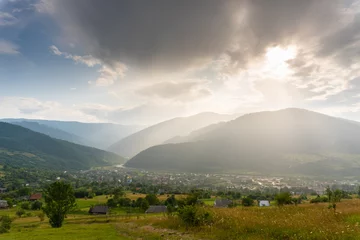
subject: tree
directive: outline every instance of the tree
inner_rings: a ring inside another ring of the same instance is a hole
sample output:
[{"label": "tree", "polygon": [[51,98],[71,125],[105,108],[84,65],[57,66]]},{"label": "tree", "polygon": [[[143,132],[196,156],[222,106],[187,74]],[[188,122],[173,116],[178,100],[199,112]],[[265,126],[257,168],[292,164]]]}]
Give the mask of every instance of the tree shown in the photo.
[{"label": "tree", "polygon": [[117,202],[112,198],[107,200],[107,205],[108,207],[112,207],[113,208],[117,206]]},{"label": "tree", "polygon": [[21,203],[21,208],[25,210],[29,210],[30,208],[30,203],[28,202],[25,202]]},{"label": "tree", "polygon": [[20,209],[16,211],[16,215],[21,218],[21,216],[25,214],[25,210],[21,208],[22,209]]},{"label": "tree", "polygon": [[42,202],[37,200],[35,201],[31,204],[31,210],[40,210],[42,207]]},{"label": "tree", "polygon": [[31,189],[27,187],[23,187],[17,190],[17,195],[20,196],[29,196],[31,193]]},{"label": "tree", "polygon": [[60,181],[58,181],[51,184],[45,191],[45,207],[42,209],[49,219],[50,225],[54,228],[58,228],[62,226],[64,219],[69,211],[76,206],[74,192],[72,187],[70,184]]},{"label": "tree", "polygon": [[141,197],[137,199],[135,203],[135,206],[139,208],[143,211],[145,212],[149,207],[149,204],[147,200],[143,198],[142,199]]},{"label": "tree", "polygon": [[284,192],[280,193],[275,196],[275,200],[278,206],[282,206],[286,204],[290,204],[292,203],[292,199],[290,193],[288,192]]},{"label": "tree", "polygon": [[1,224],[0,225],[0,233],[6,233],[10,230],[11,226],[12,220],[9,216],[1,216],[0,219]]},{"label": "tree", "polygon": [[159,200],[155,194],[149,194],[147,195],[146,195],[145,199],[148,201],[149,205],[158,205],[160,201]]},{"label": "tree", "polygon": [[254,200],[252,198],[248,197],[244,197],[242,200],[242,205],[245,206],[253,206],[254,204]]}]

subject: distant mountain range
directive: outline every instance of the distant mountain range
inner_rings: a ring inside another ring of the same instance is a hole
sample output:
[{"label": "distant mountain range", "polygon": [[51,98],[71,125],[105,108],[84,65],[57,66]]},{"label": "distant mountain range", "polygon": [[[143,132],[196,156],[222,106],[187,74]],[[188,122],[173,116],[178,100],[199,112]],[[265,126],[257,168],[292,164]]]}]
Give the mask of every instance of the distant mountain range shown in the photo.
[{"label": "distant mountain range", "polygon": [[[194,132],[184,137],[177,137],[166,140],[166,144],[151,147],[139,153],[127,162],[125,166],[153,170],[171,170],[191,172],[230,172],[278,174],[325,175],[332,175],[353,176],[358,175],[360,168],[360,127],[359,123],[333,117],[301,109],[285,109],[279,111],[254,113],[245,115],[229,122],[212,125]],[[140,138],[132,140],[134,144],[142,139]],[[167,129],[173,129],[170,124]]]},{"label": "distant mountain range", "polygon": [[93,123],[71,122],[66,121],[44,120],[22,119],[2,119],[2,121],[22,126],[37,132],[45,134],[51,137],[72,142],[75,143],[98,148],[105,149],[114,143],[127,136],[143,128],[142,126],[131,126],[108,123]]},{"label": "distant mountain range", "polygon": [[144,129],[129,136],[117,142],[111,146],[108,150],[119,154],[126,157],[131,157],[148,148],[157,145],[162,144],[167,141],[169,141],[175,137],[185,136],[198,129],[209,125],[223,121],[228,121],[237,117],[234,115],[225,115],[213,113],[205,112],[207,113],[202,113],[188,117],[181,117],[162,122]]},{"label": "distant mountain range", "polygon": [[[0,122],[0,164],[14,167],[37,168],[63,170],[72,170],[89,169],[93,167],[103,166],[107,166],[124,163],[125,159],[115,154],[98,149],[75,144],[70,142],[49,137],[48,135],[42,134],[20,126],[3,122]],[[69,137],[65,133],[64,136]],[[57,133],[61,133],[59,130]]]}]

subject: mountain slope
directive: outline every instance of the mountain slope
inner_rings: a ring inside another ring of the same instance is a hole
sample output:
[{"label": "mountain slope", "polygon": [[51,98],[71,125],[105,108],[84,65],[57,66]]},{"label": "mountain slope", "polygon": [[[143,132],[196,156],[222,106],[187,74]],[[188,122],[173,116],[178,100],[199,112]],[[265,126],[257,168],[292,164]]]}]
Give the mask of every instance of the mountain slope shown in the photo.
[{"label": "mountain slope", "polygon": [[31,167],[64,170],[72,170],[87,169],[98,166],[107,166],[115,164],[120,164],[124,162],[124,158],[112,153],[101,150],[72,143],[65,141],[52,138],[46,135],[35,132],[23,127],[8,123],[0,122],[0,164],[4,165],[8,165],[16,167]]},{"label": "mountain slope", "polygon": [[149,147],[160,144],[176,136],[189,134],[191,132],[195,130],[206,126],[215,123],[222,121],[227,121],[235,117],[231,115],[224,115],[213,113],[201,113],[196,115],[188,117],[180,118],[175,118],[152,126],[135,133],[127,137],[112,145],[109,149],[111,151],[119,154],[123,156],[128,156],[130,157]]},{"label": "mountain slope", "polygon": [[84,139],[80,137],[62,130],[48,126],[43,124],[39,124],[38,122],[22,121],[18,122],[13,122],[12,124],[18,125],[31,130],[37,132],[50,136],[50,137],[75,143],[83,145],[92,145],[89,143]]},{"label": "mountain slope", "polygon": [[222,122],[218,123],[212,124],[202,128],[196,130],[187,135],[183,136],[178,136],[171,138],[164,142],[163,143],[163,144],[176,143],[181,143],[198,141],[198,138],[201,138],[202,135],[209,132],[219,128],[225,125],[227,123],[225,122]]},{"label": "mountain slope", "polygon": [[[81,139],[71,138],[75,140],[73,141],[70,139],[59,138],[58,135],[48,134],[52,137],[61,139],[85,145],[102,149],[105,149],[115,142],[141,129],[141,126],[130,126],[118,124],[108,123],[91,123],[75,122],[67,121],[45,120],[19,119],[3,119],[2,121],[20,125],[19,123],[23,122],[30,123],[36,123],[55,129],[66,132],[72,135],[78,136]],[[38,129],[37,130],[30,128],[30,129],[44,133]]]},{"label": "mountain slope", "polygon": [[356,175],[360,169],[360,125],[348,121],[301,109],[287,109],[273,112],[264,112],[249,114],[238,118],[210,131],[196,137],[196,142],[160,145],[144,150],[127,162],[125,166],[138,168],[186,171],[229,171],[284,174],[297,174],[316,175],[321,174],[344,175]]}]

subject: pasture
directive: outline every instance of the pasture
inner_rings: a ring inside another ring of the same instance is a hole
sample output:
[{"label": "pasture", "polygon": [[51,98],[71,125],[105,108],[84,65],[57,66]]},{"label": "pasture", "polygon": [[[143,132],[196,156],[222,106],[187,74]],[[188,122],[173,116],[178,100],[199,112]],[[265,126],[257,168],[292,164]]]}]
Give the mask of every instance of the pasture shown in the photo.
[{"label": "pasture", "polygon": [[186,228],[177,216],[168,216],[164,214],[142,214],[136,213],[130,214],[116,210],[108,216],[94,216],[87,214],[87,206],[92,203],[105,202],[106,197],[102,196],[92,199],[77,199],[80,209],[68,215],[62,228],[58,229],[51,228],[46,217],[43,222],[36,216],[39,211],[27,211],[32,215],[20,218],[15,215],[16,209],[0,210],[0,215],[10,215],[14,220],[10,233],[0,234],[0,240],[41,240],[45,239],[58,240],[73,239],[86,240],[141,239],[145,240],[166,239],[182,239],[186,240],[205,239],[223,240],[232,239],[247,239],[251,240],[270,239],[291,239],[298,240],[303,239],[318,240],[327,239],[331,240],[354,239],[360,239],[360,199],[343,200],[337,204],[336,212],[328,208],[326,203],[312,204],[307,203],[281,207],[252,207],[214,208],[210,206],[210,198],[203,207],[211,214],[211,224],[195,227]]}]

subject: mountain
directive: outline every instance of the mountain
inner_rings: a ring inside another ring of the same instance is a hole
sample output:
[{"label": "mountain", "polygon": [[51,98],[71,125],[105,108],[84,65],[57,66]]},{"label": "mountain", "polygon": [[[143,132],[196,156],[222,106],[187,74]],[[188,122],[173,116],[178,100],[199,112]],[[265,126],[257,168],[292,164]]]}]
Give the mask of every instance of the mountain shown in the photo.
[{"label": "mountain", "polygon": [[357,175],[360,169],[360,124],[301,109],[285,109],[279,111],[254,113],[245,115],[197,136],[190,142],[174,144],[167,144],[151,147],[138,154],[127,162],[126,166],[131,167],[158,170],[170,170],[198,172],[234,172],[272,174],[332,175],[352,176]]},{"label": "mountain", "polygon": [[176,136],[167,140],[168,141],[163,142],[163,144],[176,143],[182,143],[189,142],[193,142],[198,140],[198,137],[200,137],[204,134],[208,132],[212,131],[225,125],[227,123],[225,122],[219,122],[221,123],[216,123],[196,130],[187,135],[183,136]]},{"label": "mountain", "polygon": [[121,155],[130,157],[135,155],[141,151],[155,145],[161,144],[166,141],[177,136],[182,135],[186,135],[197,129],[204,127],[208,125],[222,121],[227,121],[236,118],[232,115],[224,115],[213,113],[202,113],[188,117],[181,117],[162,122],[144,129],[129,136],[117,142],[111,146],[108,150],[117,153]]},{"label": "mountain", "polygon": [[[20,119],[3,119],[2,121],[11,123],[16,124],[27,127],[32,130],[40,132],[48,135],[52,137],[77,143],[85,145],[102,149],[105,149],[115,142],[143,128],[142,126],[130,126],[118,124],[108,123],[87,123],[66,121],[46,120]],[[35,126],[31,123],[37,123],[41,125],[41,126],[45,126],[62,131],[62,135],[58,132],[52,131],[47,130],[49,129],[30,128],[30,126]],[[64,137],[64,132],[68,133],[66,137]],[[26,126],[23,124],[26,123]]]},{"label": "mountain", "polygon": [[32,131],[26,128],[16,125],[3,122],[0,122],[0,164],[16,167],[32,167],[48,169],[65,170],[71,170],[90,169],[91,167],[104,166],[124,163],[124,158],[121,157],[115,154],[94,148],[88,147],[57,139],[52,138],[44,134]]},{"label": "mountain", "polygon": [[37,132],[50,136],[50,137],[75,143],[82,145],[92,145],[84,139],[78,136],[59,129],[47,126],[48,125],[40,124],[37,122],[24,121],[20,121],[18,122],[12,122],[12,124],[15,124],[31,130]]}]

